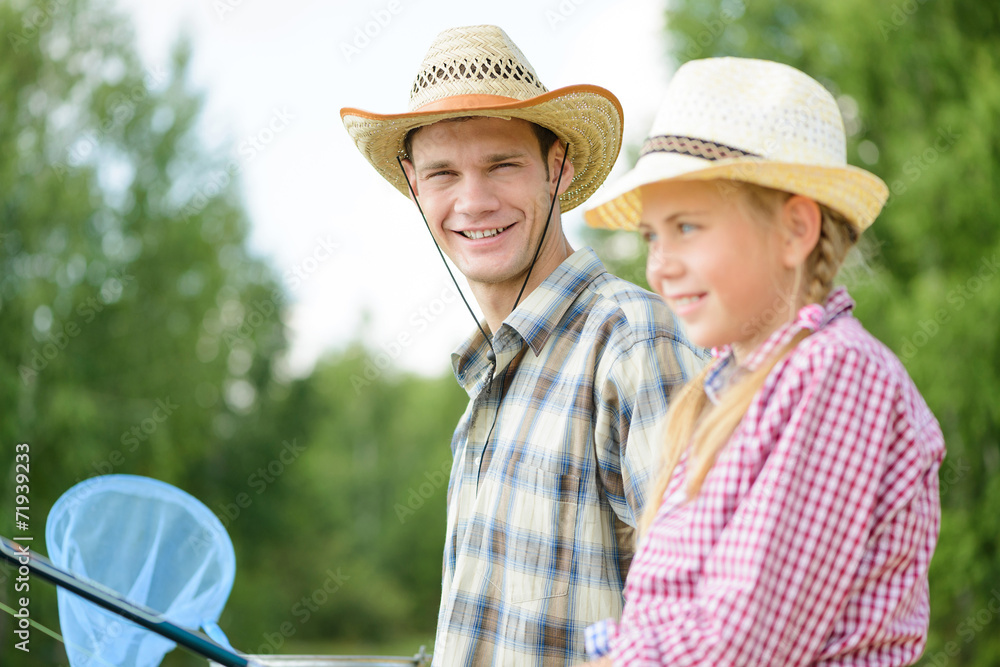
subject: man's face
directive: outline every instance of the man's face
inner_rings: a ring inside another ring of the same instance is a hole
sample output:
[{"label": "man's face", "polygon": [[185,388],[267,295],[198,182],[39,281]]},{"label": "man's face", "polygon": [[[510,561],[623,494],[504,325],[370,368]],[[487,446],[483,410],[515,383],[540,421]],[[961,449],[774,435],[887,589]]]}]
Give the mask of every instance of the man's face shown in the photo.
[{"label": "man's face", "polygon": [[[514,284],[519,289],[544,229],[549,205],[555,189],[563,150],[556,148],[550,151],[548,177],[536,134],[528,122],[517,119],[472,118],[455,121],[444,121],[422,128],[412,136],[412,161],[404,164],[432,232],[442,249],[471,283],[507,288]],[[556,208],[536,270],[555,269],[542,265],[562,235]],[[567,161],[559,190],[564,190],[572,179],[572,165]]]}]

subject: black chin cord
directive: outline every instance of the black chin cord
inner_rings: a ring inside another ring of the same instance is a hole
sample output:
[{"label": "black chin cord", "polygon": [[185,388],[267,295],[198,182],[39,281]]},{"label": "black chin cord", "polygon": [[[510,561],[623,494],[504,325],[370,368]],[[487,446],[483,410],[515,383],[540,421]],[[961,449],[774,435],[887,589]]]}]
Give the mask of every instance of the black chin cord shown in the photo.
[{"label": "black chin cord", "polygon": [[490,349],[487,353],[487,358],[491,365],[487,388],[488,394],[491,388],[493,376],[496,366],[496,356],[491,339],[486,333],[467,300],[430,228],[417,196],[402,164],[401,158],[397,155],[397,161],[405,179],[412,198],[416,204],[419,212],[427,230],[459,294],[488,345]]},{"label": "black chin cord", "polygon": [[[401,158],[397,155],[397,160],[411,195],[439,254],[462,299],[473,318],[489,347],[486,356],[490,366],[487,384],[487,396],[491,393],[493,379],[497,363],[497,359],[491,338],[485,332],[466,299],[438,243],[431,230],[418,198],[402,164]],[[545,226],[524,281],[513,306],[511,312],[515,310],[523,294],[545,239],[559,191],[569,148],[567,143],[557,179],[555,191],[551,200]],[[498,398],[497,409],[483,445],[483,449],[479,457],[479,468],[477,472],[477,489],[481,477],[482,467],[486,457],[486,450],[489,443],[497,421],[500,407]],[[503,379],[501,379],[500,399],[503,395]]]},{"label": "black chin cord", "polygon": [[[487,384],[487,395],[491,392],[493,378],[496,368],[496,355],[491,338],[486,333],[464,295],[430,227],[413,187],[403,167],[401,158],[397,155],[397,162],[407,184],[409,192],[416,205],[427,230],[458,292],[488,345],[490,349],[486,353],[490,368]],[[567,143],[557,179],[555,191],[550,203],[545,226],[524,281],[513,306],[511,312],[516,308],[525,290],[532,271],[539,255],[550,223],[555,203],[559,195],[559,188],[568,154],[569,147]],[[496,422],[496,416],[490,430],[490,435]]]}]

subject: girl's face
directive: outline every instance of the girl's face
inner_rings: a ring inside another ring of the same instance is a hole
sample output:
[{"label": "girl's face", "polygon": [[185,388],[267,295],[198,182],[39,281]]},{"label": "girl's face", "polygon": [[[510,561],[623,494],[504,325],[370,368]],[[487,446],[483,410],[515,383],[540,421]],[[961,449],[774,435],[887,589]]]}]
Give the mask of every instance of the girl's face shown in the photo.
[{"label": "girl's face", "polygon": [[707,348],[732,344],[738,359],[742,359],[789,319],[789,299],[795,287],[795,268],[788,266],[782,247],[783,238],[779,222],[780,208],[776,206],[773,223],[748,217],[752,208],[743,191],[722,181],[667,181],[641,187],[643,214],[638,230],[649,245],[647,278],[651,287],[660,294],[683,323],[690,339],[696,344]]}]

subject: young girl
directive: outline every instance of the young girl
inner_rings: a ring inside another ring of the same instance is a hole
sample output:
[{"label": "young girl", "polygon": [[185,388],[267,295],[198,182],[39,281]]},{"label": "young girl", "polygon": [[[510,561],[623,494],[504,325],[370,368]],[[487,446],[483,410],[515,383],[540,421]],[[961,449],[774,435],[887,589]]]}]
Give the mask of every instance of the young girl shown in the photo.
[{"label": "young girl", "polygon": [[677,71],[637,165],[585,214],[591,225],[638,229],[649,244],[648,281],[674,311],[695,343],[713,349],[715,360],[677,398],[666,420],[662,471],[640,526],[642,536],[625,588],[626,605],[619,625],[607,620],[588,629],[588,651],[606,665],[909,665],[918,659],[925,645],[929,616],[928,569],[938,534],[940,515],[937,473],[945,451],[940,428],[898,359],[852,316],[853,300],[832,283],[847,253],[884,204],[888,188],[874,175],[846,164],[844,126],[835,100],[818,82],[788,66],[757,60],[722,58],[690,62]]}]

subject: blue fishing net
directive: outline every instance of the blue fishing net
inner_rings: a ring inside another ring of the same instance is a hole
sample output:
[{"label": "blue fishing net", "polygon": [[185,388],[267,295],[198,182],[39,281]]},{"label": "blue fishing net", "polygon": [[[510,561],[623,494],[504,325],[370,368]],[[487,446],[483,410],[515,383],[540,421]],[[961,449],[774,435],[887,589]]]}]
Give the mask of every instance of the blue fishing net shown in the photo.
[{"label": "blue fishing net", "polygon": [[[105,475],[77,484],[60,497],[50,512],[46,525],[46,541],[49,558],[54,564],[112,589],[132,601],[159,611],[167,620],[190,629],[202,629],[218,643],[230,646],[216,624],[232,588],[235,575],[235,557],[231,541],[220,521],[204,504],[184,491],[155,479],[129,475]],[[116,666],[155,667],[176,644],[60,588],[58,592],[59,619],[71,667],[95,667]]]}]

